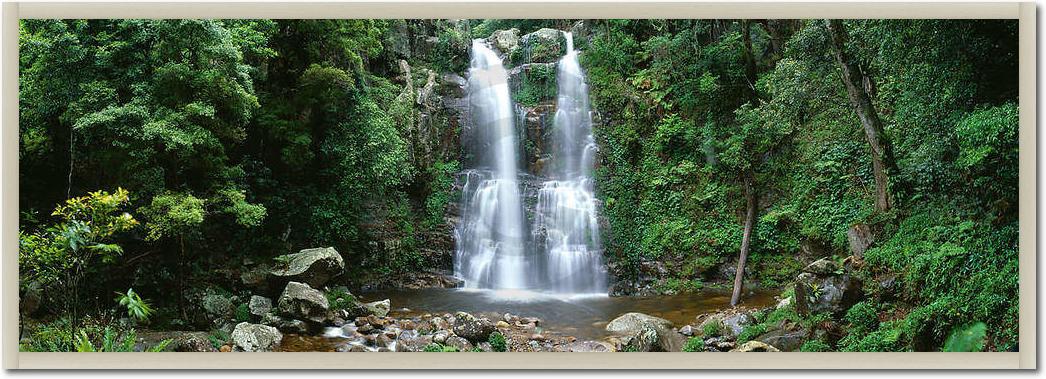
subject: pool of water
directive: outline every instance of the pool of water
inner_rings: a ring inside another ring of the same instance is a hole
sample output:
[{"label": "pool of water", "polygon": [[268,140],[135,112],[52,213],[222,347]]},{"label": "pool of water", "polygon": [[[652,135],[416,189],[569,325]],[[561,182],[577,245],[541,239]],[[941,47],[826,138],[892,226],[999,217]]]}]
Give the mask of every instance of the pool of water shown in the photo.
[{"label": "pool of water", "polygon": [[[583,339],[601,339],[607,335],[604,328],[609,321],[627,312],[639,312],[667,319],[678,327],[695,322],[695,316],[729,307],[730,292],[722,290],[705,290],[698,293],[667,296],[635,297],[612,297],[602,294],[565,296],[523,291],[505,291],[450,289],[423,289],[419,290],[387,290],[361,293],[361,297],[369,301],[390,299],[393,308],[389,316],[408,317],[419,316],[427,313],[438,314],[462,311],[485,316],[497,321],[506,313],[526,317],[536,317],[540,319],[542,328]],[[773,304],[775,292],[754,292],[743,299],[744,306],[763,307]]]}]

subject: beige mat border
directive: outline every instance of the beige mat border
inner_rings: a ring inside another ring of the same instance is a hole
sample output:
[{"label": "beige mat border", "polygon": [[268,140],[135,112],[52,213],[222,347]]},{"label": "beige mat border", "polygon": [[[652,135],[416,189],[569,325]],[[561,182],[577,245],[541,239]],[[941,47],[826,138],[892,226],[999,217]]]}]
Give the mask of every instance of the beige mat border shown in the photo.
[{"label": "beige mat border", "polygon": [[[2,79],[3,95],[0,163],[2,167],[2,229],[3,305],[3,368],[8,369],[85,368],[108,369],[171,368],[235,369],[239,368],[386,369],[699,369],[776,369],[781,368],[864,369],[1033,369],[1037,367],[1036,280],[1036,164],[1036,11],[1034,3],[692,3],[675,2],[495,3],[457,2],[245,3],[4,3],[2,39],[3,63]],[[18,271],[17,266],[18,182],[17,27],[19,18],[457,18],[905,18],[986,18],[1019,19],[1020,90],[1020,185],[1019,189],[1020,269],[1020,352],[1006,353],[801,353],[745,354],[643,353],[619,354],[553,353],[472,353],[438,354],[412,353],[408,360],[398,354],[288,353],[223,354],[219,353],[18,353],[17,334]]]}]

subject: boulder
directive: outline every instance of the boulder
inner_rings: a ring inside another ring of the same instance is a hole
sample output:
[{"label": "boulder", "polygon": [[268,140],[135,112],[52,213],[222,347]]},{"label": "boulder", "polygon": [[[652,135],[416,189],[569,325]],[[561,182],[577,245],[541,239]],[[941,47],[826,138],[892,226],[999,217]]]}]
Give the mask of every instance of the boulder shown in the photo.
[{"label": "boulder", "polygon": [[724,327],[722,331],[723,335],[728,337],[735,338],[740,335],[744,328],[754,323],[754,318],[748,313],[742,312],[724,316],[721,320],[722,324]]},{"label": "boulder", "polygon": [[834,275],[842,271],[843,267],[831,259],[823,258],[811,263],[802,270],[804,272],[825,276]]},{"label": "boulder", "polygon": [[402,352],[419,352],[423,351],[425,347],[433,342],[433,337],[430,335],[421,335],[404,337],[402,334],[396,341],[395,351]]},{"label": "boulder", "polygon": [[277,308],[280,315],[294,319],[303,320],[318,324],[321,324],[333,319],[333,315],[329,308],[329,304],[327,299],[323,293],[315,289],[306,284],[297,282],[289,282],[280,296],[278,301]]},{"label": "boulder", "polygon": [[269,298],[261,296],[253,295],[250,299],[248,304],[249,312],[252,316],[263,317],[267,314],[272,310],[272,302]]},{"label": "boulder", "polygon": [[367,313],[379,317],[386,317],[391,309],[391,303],[389,299],[385,299],[385,300],[367,303],[361,304]]},{"label": "boulder", "polygon": [[333,248],[326,248],[303,249],[299,253],[284,255],[276,258],[278,265],[271,272],[274,277],[296,282],[305,283],[312,287],[317,288],[321,287],[332,278],[342,274],[345,269],[344,258]]},{"label": "boulder", "polygon": [[749,341],[739,346],[729,352],[779,352],[780,350],[772,346],[762,342],[758,341]]},{"label": "boulder", "polygon": [[231,318],[235,312],[235,307],[231,298],[221,294],[211,293],[204,295],[201,299],[201,306],[205,312],[207,317],[214,320]]},{"label": "boulder", "polygon": [[300,334],[304,334],[308,333],[310,329],[308,324],[300,320],[283,318],[272,313],[268,313],[262,317],[261,323],[265,325],[271,326],[276,328],[283,333]]},{"label": "boulder", "polygon": [[486,318],[477,318],[470,314],[463,312],[459,312],[455,315],[452,329],[453,333],[474,343],[482,342],[487,340],[490,334],[496,330],[494,323]]},{"label": "boulder", "polygon": [[835,263],[826,259],[821,259],[807,267],[796,279],[794,304],[798,313],[803,315],[821,313],[828,313],[840,315],[853,304],[860,300],[862,294],[861,283]]},{"label": "boulder", "polygon": [[577,341],[566,344],[562,348],[562,350],[568,352],[614,352],[615,350],[611,344],[599,341]]},{"label": "boulder", "polygon": [[495,31],[488,37],[487,41],[495,48],[503,54],[510,54],[519,47],[520,40],[519,29],[515,28],[505,30],[499,30]]},{"label": "boulder", "polygon": [[271,273],[271,268],[266,265],[259,265],[252,268],[242,271],[240,275],[240,281],[243,286],[257,293],[269,293],[270,288],[269,281]]},{"label": "boulder", "polygon": [[623,346],[622,350],[647,351],[681,351],[683,340],[682,336],[673,330],[673,325],[670,321],[641,313],[632,312],[619,316],[606,325],[607,331],[617,336]]},{"label": "boulder", "polygon": [[459,336],[450,336],[445,340],[444,345],[454,347],[463,352],[473,350],[473,344],[466,339]]},{"label": "boulder", "polygon": [[242,323],[237,324],[231,335],[235,351],[257,352],[258,351],[271,351],[278,346],[283,337],[281,333],[275,328],[270,326],[258,324]]},{"label": "boulder", "polygon": [[760,341],[766,344],[777,348],[781,351],[789,352],[794,351],[798,351],[806,339],[806,332],[801,330],[790,332],[781,329],[777,329],[764,334],[754,339]]},{"label": "boulder", "polygon": [[857,257],[863,257],[863,253],[874,243],[874,237],[869,226],[866,224],[858,224],[851,227],[847,230],[847,238],[851,254]]},{"label": "boulder", "polygon": [[218,351],[210,342],[208,338],[208,333],[204,332],[186,332],[172,339],[172,342],[168,345],[168,349],[178,352],[213,352]]},{"label": "boulder", "polygon": [[543,28],[523,36],[520,40],[520,44],[523,51],[524,59],[520,60],[512,59],[517,63],[549,63],[558,61],[565,54],[565,37],[564,33],[558,30],[547,28]]}]

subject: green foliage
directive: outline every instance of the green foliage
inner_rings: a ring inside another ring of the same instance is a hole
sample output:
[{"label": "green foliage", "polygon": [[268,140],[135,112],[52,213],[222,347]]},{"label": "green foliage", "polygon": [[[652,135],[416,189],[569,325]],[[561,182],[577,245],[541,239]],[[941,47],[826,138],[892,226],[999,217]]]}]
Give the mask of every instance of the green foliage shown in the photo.
[{"label": "green foliage", "polygon": [[249,304],[245,303],[241,303],[235,310],[235,314],[234,316],[236,322],[245,322],[250,321],[250,315]]},{"label": "green foliage", "polygon": [[[26,338],[19,340],[19,350],[27,352],[134,352],[138,343],[137,332],[133,329],[123,330],[114,326],[94,322],[98,320],[89,320],[77,332],[73,333],[68,319],[59,319],[52,323],[36,325],[30,328]],[[143,351],[150,352],[159,352],[165,350],[172,340],[165,339],[152,346],[145,346]]]},{"label": "green foliage", "polygon": [[324,293],[327,299],[331,310],[340,310],[347,309],[358,301],[356,299],[345,287],[336,287]]},{"label": "green foliage", "polygon": [[768,330],[769,326],[765,324],[755,324],[744,328],[741,333],[737,337],[737,343],[744,343],[752,340],[761,335],[765,334]]},{"label": "green foliage", "polygon": [[705,343],[703,338],[699,337],[689,337],[686,342],[682,349],[683,352],[701,352],[705,351]]},{"label": "green foliage", "polygon": [[150,220],[145,224],[148,231],[147,239],[155,240],[170,237],[182,237],[196,230],[203,222],[205,217],[204,200],[196,197],[191,194],[181,193],[166,193],[154,197],[150,205],[141,209],[140,212]]},{"label": "green foliage", "polygon": [[136,321],[147,321],[154,312],[152,308],[147,301],[143,299],[131,288],[129,288],[126,293],[117,292],[117,302],[122,306],[126,307],[128,315]]},{"label": "green foliage", "polygon": [[983,350],[987,325],[984,323],[980,322],[969,326],[956,329],[948,338],[944,346],[943,351],[948,352],[978,352]]},{"label": "green foliage", "polygon": [[231,336],[226,332],[221,329],[213,329],[208,335],[208,340],[215,349],[219,349],[231,340]]},{"label": "green foliage", "polygon": [[488,340],[494,352],[503,352],[507,351],[507,344],[505,336],[500,332],[495,331],[488,336]]},{"label": "green foliage", "polygon": [[704,337],[716,337],[720,336],[724,327],[720,321],[716,321],[714,322],[709,322],[705,324],[702,330]]}]

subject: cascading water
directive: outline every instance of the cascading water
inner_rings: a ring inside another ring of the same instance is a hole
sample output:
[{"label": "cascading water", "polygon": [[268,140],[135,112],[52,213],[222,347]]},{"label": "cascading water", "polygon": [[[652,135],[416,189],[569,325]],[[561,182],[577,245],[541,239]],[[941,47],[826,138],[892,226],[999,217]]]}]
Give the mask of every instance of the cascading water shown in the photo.
[{"label": "cascading water", "polygon": [[479,40],[473,42],[471,64],[469,72],[469,101],[474,130],[482,146],[473,146],[480,169],[466,171],[466,183],[463,189],[463,222],[457,232],[455,274],[464,279],[466,288],[511,289],[529,288],[528,276],[530,261],[527,257],[526,236],[518,179],[516,130],[514,124],[515,114],[507,81],[508,75],[498,55]]},{"label": "cascading water", "polygon": [[519,148],[515,124],[523,113],[513,107],[505,69],[496,53],[479,40],[473,42],[471,65],[469,72],[469,96],[474,146],[469,146],[475,155],[477,168],[464,171],[463,219],[456,233],[457,247],[454,274],[464,279],[466,288],[501,289],[522,289],[565,294],[606,294],[606,274],[603,262],[592,177],[596,147],[594,142],[587,88],[570,33],[566,33],[567,52],[557,65],[558,96],[551,141],[552,153],[547,179],[537,192],[537,203],[531,235],[525,225],[518,168]]},{"label": "cascading water", "polygon": [[551,166],[549,172],[552,180],[544,182],[538,194],[534,231],[544,239],[545,263],[543,288],[554,292],[567,293],[597,293],[606,291],[606,273],[602,261],[602,251],[597,216],[597,204],[593,189],[592,173],[596,148],[592,132],[592,121],[588,96],[588,91],[573,43],[571,33],[567,32],[565,36],[567,43],[566,55],[557,63],[557,109],[554,117]]}]

